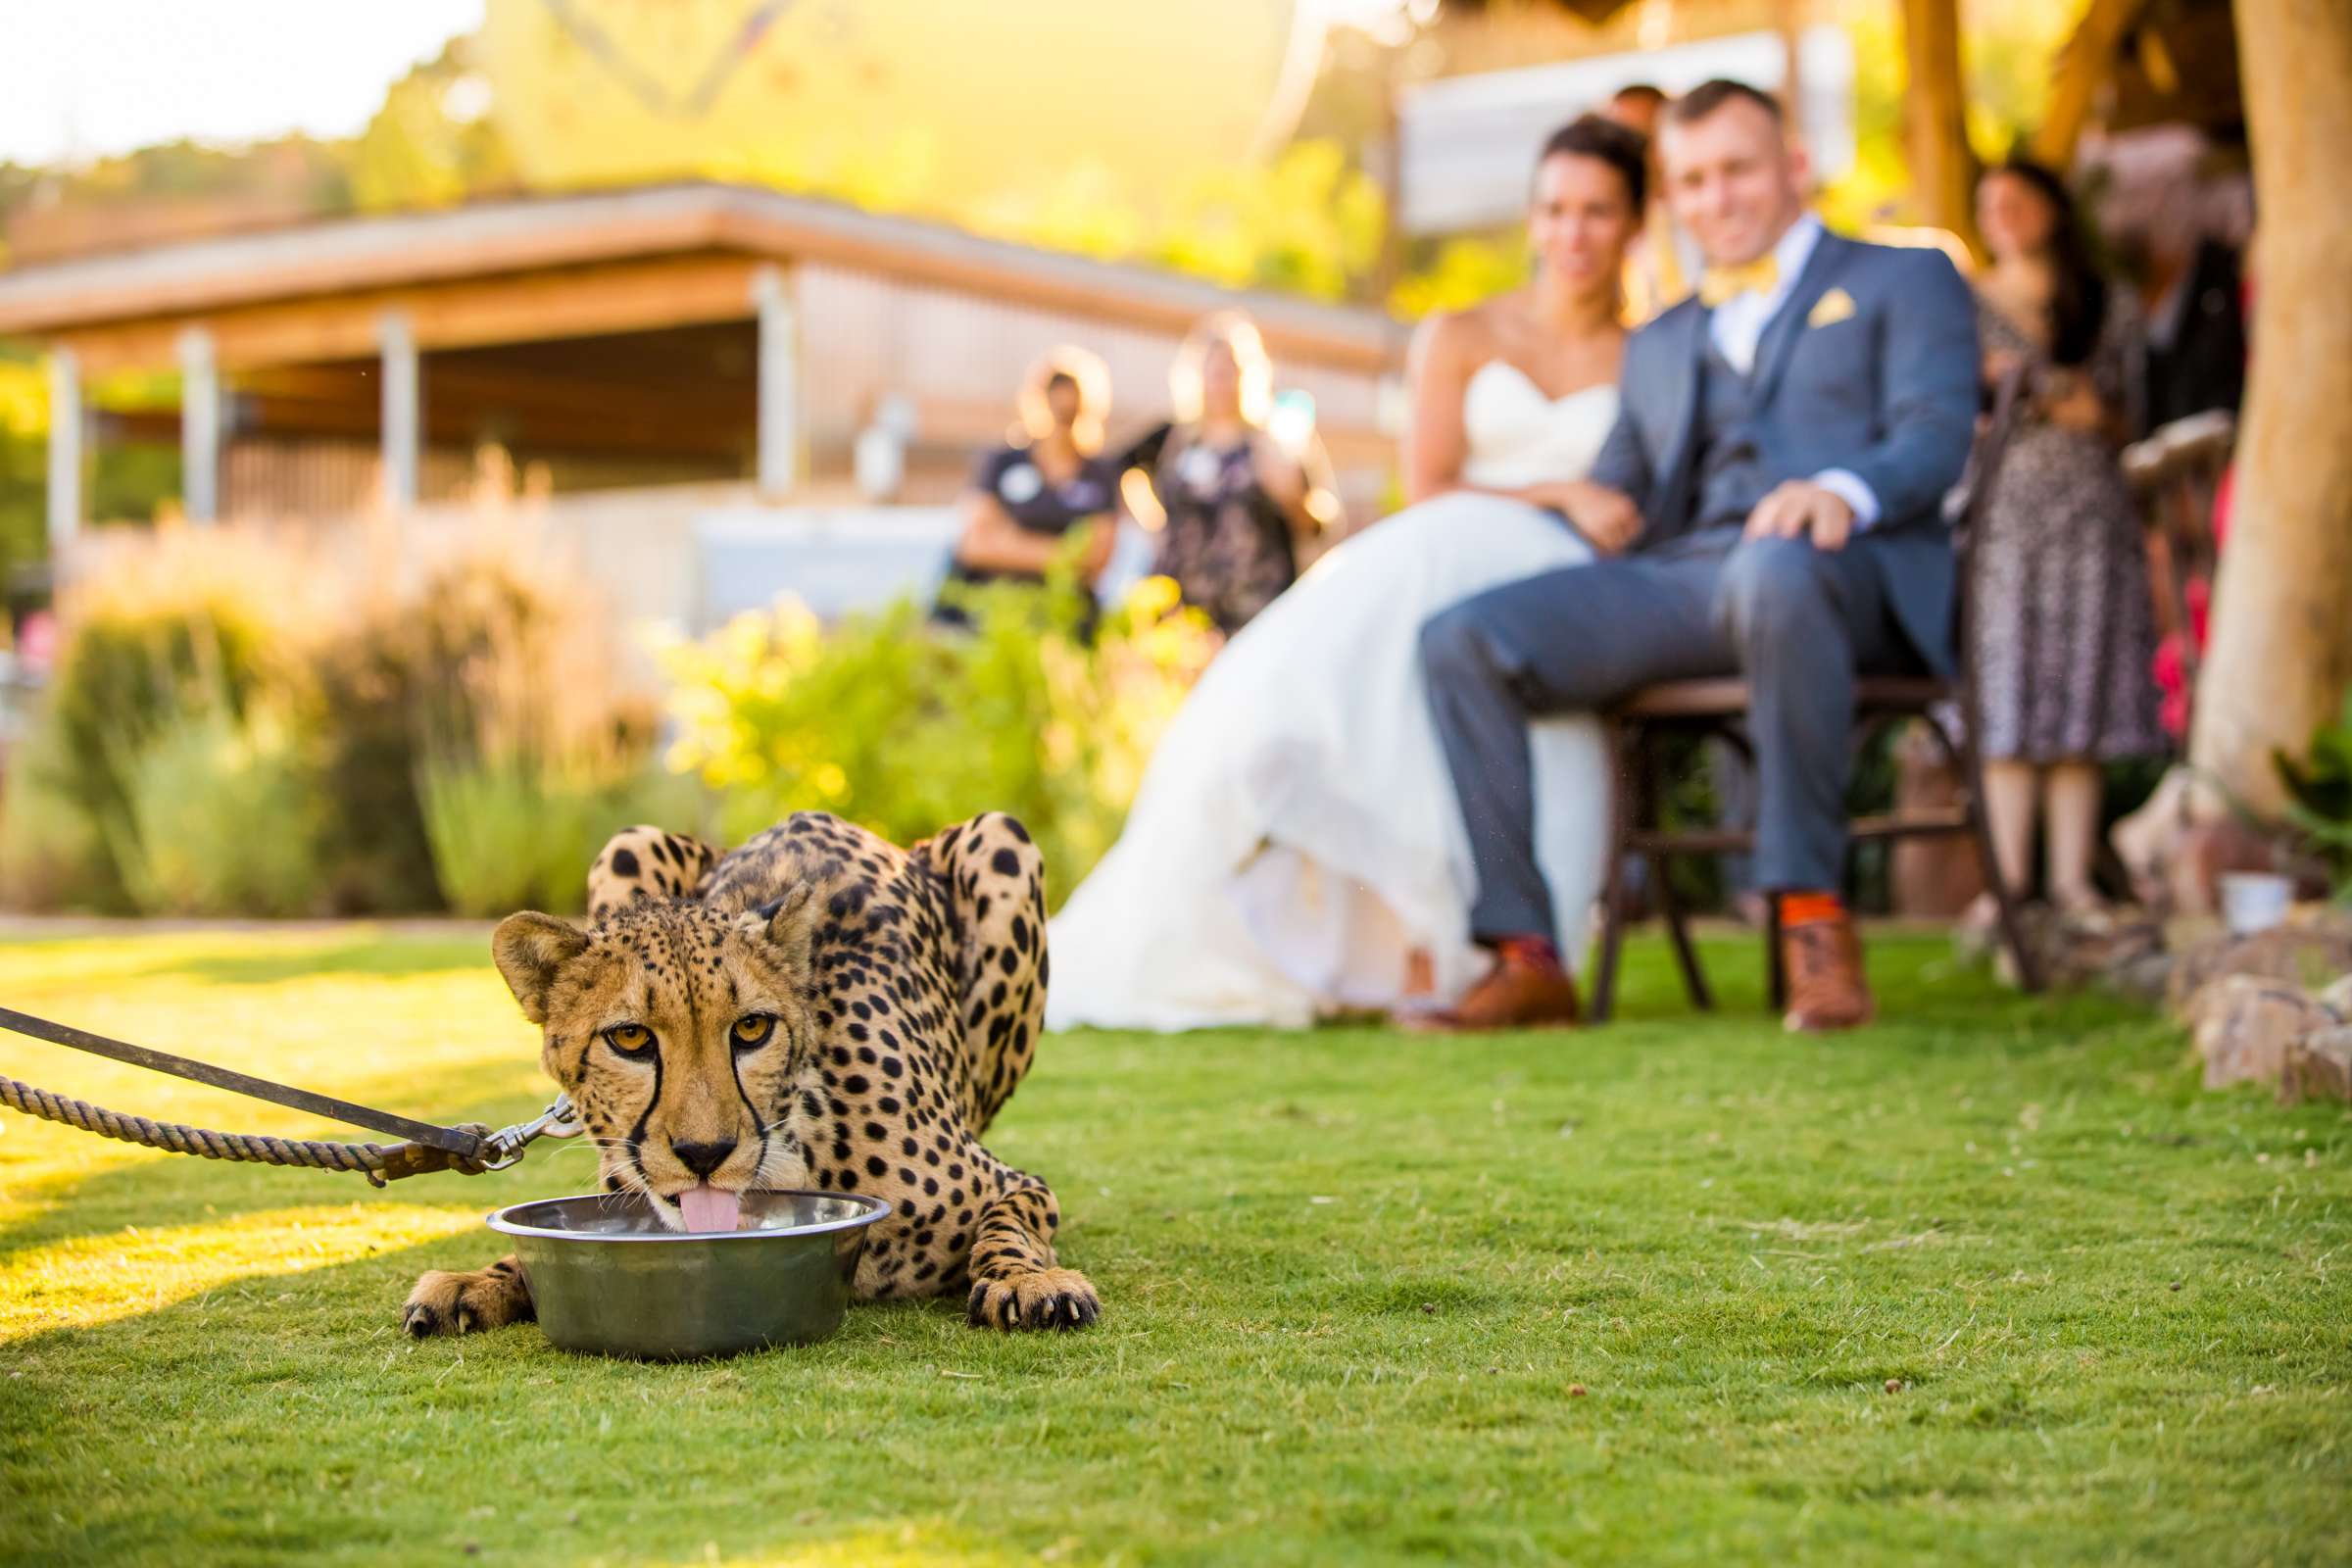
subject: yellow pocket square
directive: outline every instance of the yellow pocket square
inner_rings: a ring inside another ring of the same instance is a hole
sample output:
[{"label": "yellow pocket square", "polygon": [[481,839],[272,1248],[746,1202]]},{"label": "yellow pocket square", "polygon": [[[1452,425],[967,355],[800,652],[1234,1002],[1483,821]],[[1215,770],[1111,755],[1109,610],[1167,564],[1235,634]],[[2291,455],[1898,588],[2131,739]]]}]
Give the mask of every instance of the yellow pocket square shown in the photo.
[{"label": "yellow pocket square", "polygon": [[1833,288],[1824,294],[1811,311],[1807,318],[1808,328],[1816,328],[1831,325],[1850,318],[1856,315],[1856,306],[1851,296],[1841,288]]}]

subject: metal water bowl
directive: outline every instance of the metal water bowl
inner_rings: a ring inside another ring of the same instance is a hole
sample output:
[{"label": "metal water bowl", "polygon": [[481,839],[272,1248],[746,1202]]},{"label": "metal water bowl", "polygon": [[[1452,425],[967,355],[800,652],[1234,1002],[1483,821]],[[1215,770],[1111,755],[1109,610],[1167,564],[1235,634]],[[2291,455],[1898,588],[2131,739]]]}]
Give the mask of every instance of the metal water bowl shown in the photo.
[{"label": "metal water bowl", "polygon": [[489,1227],[511,1238],[529,1285],[539,1323],[550,1341],[564,1350],[647,1359],[682,1359],[730,1355],[766,1347],[811,1343],[831,1335],[842,1323],[870,1224],[891,1212],[888,1202],[863,1195],[789,1191],[744,1194],[738,1231],[689,1235],[665,1229],[641,1196],[585,1194],[513,1205],[488,1215]]}]

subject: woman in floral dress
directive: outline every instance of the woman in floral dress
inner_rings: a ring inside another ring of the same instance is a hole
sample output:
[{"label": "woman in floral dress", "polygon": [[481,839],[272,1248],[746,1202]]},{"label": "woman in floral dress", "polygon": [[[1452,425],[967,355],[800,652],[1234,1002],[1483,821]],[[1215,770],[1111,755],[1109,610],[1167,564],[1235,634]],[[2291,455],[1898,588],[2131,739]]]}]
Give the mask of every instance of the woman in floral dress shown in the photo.
[{"label": "woman in floral dress", "polygon": [[[1993,260],[1976,283],[1988,382],[2022,362],[2029,368],[2028,403],[1984,508],[1977,560],[1971,654],[1981,697],[1988,815],[2003,875],[2014,888],[2028,885],[2036,816],[2043,831],[2045,896],[2063,913],[2082,913],[2097,906],[2091,876],[2100,816],[2103,763],[2165,750],[2151,666],[2155,623],[2144,547],[2118,461],[2137,326],[2128,291],[2108,286],[2090,263],[2070,195],[2056,175],[2033,164],[2015,162],[1987,171],[1978,188],[1978,223]],[[1988,921],[1988,900],[1971,915]]]},{"label": "woman in floral dress", "polygon": [[1311,429],[1311,409],[1301,405],[1277,411],[1270,365],[1255,327],[1245,317],[1228,313],[1207,318],[1187,338],[1170,378],[1176,416],[1151,462],[1152,494],[1162,514],[1155,570],[1177,581],[1185,602],[1200,609],[1228,635],[1238,631],[1293,583],[1320,537],[1337,533],[1342,520],[1327,460]]}]

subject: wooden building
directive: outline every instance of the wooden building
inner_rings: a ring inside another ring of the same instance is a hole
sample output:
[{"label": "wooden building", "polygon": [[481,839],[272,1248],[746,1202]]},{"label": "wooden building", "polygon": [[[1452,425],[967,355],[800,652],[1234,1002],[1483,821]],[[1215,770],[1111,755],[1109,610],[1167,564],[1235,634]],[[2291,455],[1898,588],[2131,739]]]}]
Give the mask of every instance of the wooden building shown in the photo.
[{"label": "wooden building", "polygon": [[[1020,374],[1042,350],[1073,342],[1101,354],[1111,369],[1113,439],[1163,417],[1170,356],[1186,329],[1207,311],[1240,307],[1260,322],[1284,385],[1311,394],[1350,506],[1373,508],[1388,479],[1403,328],[1380,314],[1223,289],[1186,276],[1049,252],[761,188],[683,184],[531,199],[399,216],[349,219],[42,265],[0,273],[0,333],[37,337],[52,349],[53,409],[82,409],[87,378],[119,369],[178,369],[186,514],[327,518],[385,502],[395,511],[454,496],[486,443],[544,474],[554,493],[690,486],[727,504],[841,505],[863,499],[852,479],[857,436],[886,410],[903,437],[906,479],[892,499],[937,502],[952,493],[975,451],[1004,435]],[[83,521],[86,418],[52,417],[50,530],[63,544]]]}]

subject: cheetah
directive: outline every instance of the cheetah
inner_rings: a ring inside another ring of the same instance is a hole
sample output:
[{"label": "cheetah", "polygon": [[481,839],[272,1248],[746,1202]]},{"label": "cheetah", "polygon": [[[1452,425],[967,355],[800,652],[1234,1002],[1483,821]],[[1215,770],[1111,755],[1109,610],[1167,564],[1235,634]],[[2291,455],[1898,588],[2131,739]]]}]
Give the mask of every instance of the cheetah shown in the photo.
[{"label": "cheetah", "polygon": [[[892,1206],[872,1228],[853,1284],[860,1299],[894,1299],[962,1292],[970,1323],[1000,1329],[1078,1328],[1096,1320],[1101,1300],[1088,1279],[1056,1260],[1057,1201],[1045,1183],[993,1157],[979,1139],[1029,1067],[1041,1029],[1049,975],[1041,855],[1018,820],[985,813],[906,851],[828,813],[800,812],[722,857],[695,839],[646,826],[625,830],[605,847],[590,871],[586,927],[537,911],[510,915],[492,936],[493,958],[527,1018],[543,1028],[542,1065],[570,1097],[599,1151],[602,1187],[641,1195],[673,1229],[732,1229],[743,1191],[798,1188],[873,1195]],[[425,1272],[404,1304],[401,1323],[416,1338],[487,1329],[534,1317],[527,1278],[512,1255],[475,1272]]]}]

